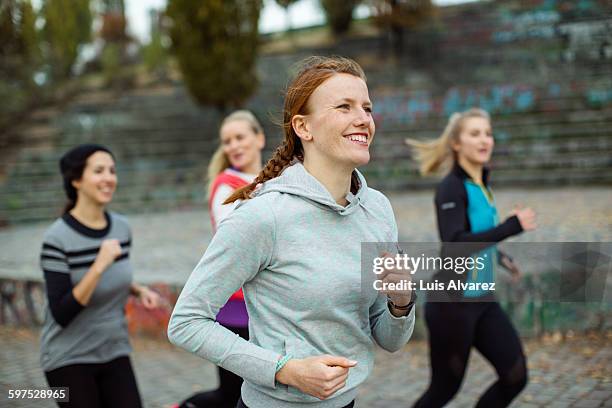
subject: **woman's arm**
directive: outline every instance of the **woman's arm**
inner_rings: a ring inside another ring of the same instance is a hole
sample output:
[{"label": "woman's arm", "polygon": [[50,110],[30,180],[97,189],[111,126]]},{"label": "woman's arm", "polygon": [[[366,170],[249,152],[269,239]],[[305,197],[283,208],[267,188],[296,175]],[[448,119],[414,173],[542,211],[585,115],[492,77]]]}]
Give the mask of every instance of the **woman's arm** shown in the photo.
[{"label": "woman's arm", "polygon": [[446,242],[477,242],[490,243],[499,242],[511,236],[522,232],[521,224],[516,216],[512,216],[508,218],[502,223],[495,227],[488,230],[476,233],[471,232],[468,227],[467,210],[466,206],[467,202],[465,188],[461,182],[457,180],[449,180],[441,185],[437,192],[435,201],[437,214],[437,218],[441,241]]},{"label": "woman's arm", "polygon": [[267,350],[243,339],[214,321],[219,310],[233,293],[269,265],[274,249],[275,220],[273,214],[264,198],[257,203],[248,201],[238,208],[218,229],[204,255],[191,274],[177,301],[168,326],[168,337],[172,343],[204,358],[254,383],[273,388],[275,387],[276,364],[281,356],[278,352]]},{"label": "woman's arm", "polygon": [[70,275],[70,270],[65,252],[59,242],[51,238],[49,242],[45,242],[42,249],[40,263],[44,274],[49,308],[52,316],[60,326],[66,327],[88,303],[104,271],[121,253],[121,248],[117,240],[108,240],[103,242],[95,261],[79,282],[73,287]]},{"label": "woman's arm", "polygon": [[407,315],[399,317],[394,316],[390,311],[386,295],[380,294],[377,298],[375,304],[369,309],[370,328],[374,339],[379,346],[390,352],[394,352],[399,350],[404,347],[411,337],[414,328],[415,320],[415,307],[412,307]]},{"label": "woman's arm", "polygon": [[[415,320],[415,306],[408,312],[396,310],[389,307],[387,295],[379,293],[374,304],[369,309],[369,315],[370,329],[373,337],[377,344],[386,350],[392,352],[400,350],[409,340],[413,332]],[[388,233],[386,246],[390,246],[389,250],[394,250],[397,248],[398,234],[398,229],[393,210],[391,205],[387,198],[383,196],[383,206],[387,223],[390,228]]]},{"label": "woman's arm", "polygon": [[231,213],[235,206],[235,204],[231,204],[223,205],[224,201],[234,192],[234,189],[230,186],[226,184],[222,184],[217,187],[213,197],[211,197],[211,216],[214,221],[214,225],[218,227],[219,223]]}]

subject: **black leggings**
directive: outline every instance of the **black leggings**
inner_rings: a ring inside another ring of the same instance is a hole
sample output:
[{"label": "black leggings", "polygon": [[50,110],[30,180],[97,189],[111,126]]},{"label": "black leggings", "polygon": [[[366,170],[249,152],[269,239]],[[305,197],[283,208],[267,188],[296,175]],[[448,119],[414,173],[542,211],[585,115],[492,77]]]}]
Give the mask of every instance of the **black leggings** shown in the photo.
[{"label": "black leggings", "polygon": [[414,407],[442,407],[453,398],[461,386],[472,345],[495,367],[498,378],[481,397],[476,406],[491,408],[508,406],[527,384],[527,371],[526,360],[519,337],[510,321],[497,302],[473,302],[439,303],[430,302],[425,305],[425,317],[429,334],[431,373],[431,381],[428,389],[415,404]]},{"label": "black leggings", "polygon": [[60,408],[80,408],[84,407],[91,408],[138,408],[142,406],[135,377],[132,368],[129,357],[123,356],[106,363],[84,364],[76,364],[58,368],[44,373],[50,387],[69,387],[69,402],[57,402]]},{"label": "black leggings", "polygon": [[[243,402],[242,398],[240,398],[235,408],[250,408]],[[353,408],[355,403],[355,401],[352,401],[347,405],[341,408]]]},{"label": "black leggings", "polygon": [[[181,403],[179,408],[234,408],[240,397],[241,386],[243,381],[241,377],[220,367],[216,367],[218,368],[220,386],[215,390],[206,392],[196,393]],[[242,328],[224,326],[248,341],[248,328]]]}]

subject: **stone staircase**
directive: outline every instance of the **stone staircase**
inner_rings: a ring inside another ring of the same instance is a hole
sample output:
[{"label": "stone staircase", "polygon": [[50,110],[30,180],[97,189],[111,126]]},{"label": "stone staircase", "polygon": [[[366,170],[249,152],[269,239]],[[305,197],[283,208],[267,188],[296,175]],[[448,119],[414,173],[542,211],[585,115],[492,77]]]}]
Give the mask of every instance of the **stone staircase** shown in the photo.
[{"label": "stone staircase", "polygon": [[[269,156],[281,137],[279,128],[270,120],[280,118],[282,95],[292,64],[305,56],[320,54],[340,54],[356,58],[366,70],[377,126],[376,140],[372,148],[372,161],[363,169],[371,186],[385,190],[431,187],[437,179],[418,177],[417,166],[403,142],[406,137],[434,138],[441,132],[450,112],[480,105],[492,113],[496,145],[492,166],[495,186],[523,185],[532,187],[583,184],[612,185],[612,59],[577,58],[570,62],[560,59],[567,45],[557,36],[500,42],[498,31],[515,29],[520,34],[524,28],[508,26],[507,15],[522,16],[531,11],[522,9],[516,0],[443,8],[438,22],[443,31],[418,33],[411,36],[408,43],[431,41],[421,59],[410,52],[398,57],[391,55],[381,38],[358,38],[343,40],[331,48],[300,50],[290,54],[264,54],[257,63],[261,87],[247,105],[262,120],[268,139],[265,156]],[[109,146],[117,155],[119,186],[113,205],[114,210],[131,213],[205,206],[205,172],[208,161],[217,145],[217,131],[222,115],[214,110],[196,107],[180,82],[128,90],[118,93],[97,87],[79,95],[65,106],[42,109],[33,113],[28,120],[0,139],[10,141],[3,144],[0,154],[0,225],[51,219],[60,213],[64,199],[58,165],[60,154],[78,143],[95,142]],[[612,19],[612,8],[604,2],[589,2],[597,11],[597,21]],[[556,24],[544,21],[535,25],[540,28]],[[590,21],[595,17],[586,14],[580,18]]]}]

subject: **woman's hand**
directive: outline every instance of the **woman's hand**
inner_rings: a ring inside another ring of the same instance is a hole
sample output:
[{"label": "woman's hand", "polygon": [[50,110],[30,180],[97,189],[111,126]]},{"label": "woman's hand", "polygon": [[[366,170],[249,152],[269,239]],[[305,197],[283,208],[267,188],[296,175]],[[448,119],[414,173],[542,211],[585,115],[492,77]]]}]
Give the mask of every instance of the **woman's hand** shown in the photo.
[{"label": "woman's hand", "polygon": [[146,309],[153,309],[159,307],[161,304],[161,298],[159,294],[145,286],[138,286],[138,297]]},{"label": "woman's hand", "polygon": [[346,385],[349,369],[355,366],[358,362],[342,357],[326,355],[309,357],[304,359],[293,359],[288,361],[276,374],[276,380],[284,384],[295,387],[304,393],[311,395],[322,400],[327,399]]},{"label": "woman's hand", "polygon": [[516,215],[523,230],[526,231],[531,231],[537,228],[536,218],[536,214],[534,210],[528,207],[524,209],[521,205],[517,205],[514,209],[510,214],[510,216]]},{"label": "woman's hand", "polygon": [[121,255],[121,247],[118,239],[108,239],[103,241],[101,245],[95,260],[93,264],[94,269],[98,274],[102,274],[115,260],[115,259]]},{"label": "woman's hand", "polygon": [[515,284],[519,282],[522,276],[522,272],[521,271],[511,258],[507,256],[502,256],[501,261],[502,265],[510,272],[512,282]]},{"label": "woman's hand", "polygon": [[[394,267],[392,268],[386,268],[378,277],[382,282],[383,285],[393,284],[396,287],[402,287],[405,289],[387,289],[379,290],[378,292],[387,295],[389,299],[394,305],[401,306],[405,306],[409,304],[412,298],[412,291],[410,287],[410,282],[413,280],[409,269],[398,269]],[[380,255],[385,258],[393,258],[389,253],[385,252]],[[386,288],[390,286],[382,286]]]}]

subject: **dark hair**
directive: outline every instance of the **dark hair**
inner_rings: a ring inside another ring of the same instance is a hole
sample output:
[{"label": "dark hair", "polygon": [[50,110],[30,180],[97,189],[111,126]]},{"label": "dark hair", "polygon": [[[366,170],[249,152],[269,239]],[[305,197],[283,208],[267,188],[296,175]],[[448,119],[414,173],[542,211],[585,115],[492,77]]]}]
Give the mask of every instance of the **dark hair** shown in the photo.
[{"label": "dark hair", "polygon": [[82,175],[87,163],[88,158],[95,153],[99,151],[103,151],[109,153],[114,159],[114,155],[107,147],[96,144],[82,144],[71,149],[62,156],[59,163],[60,169],[63,179],[63,185],[68,201],[64,209],[64,213],[70,211],[76,205],[77,197],[77,190],[72,184],[73,181],[81,179]]}]

